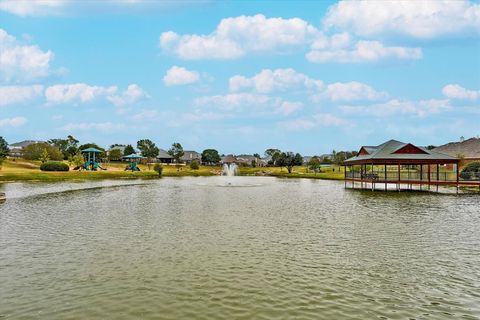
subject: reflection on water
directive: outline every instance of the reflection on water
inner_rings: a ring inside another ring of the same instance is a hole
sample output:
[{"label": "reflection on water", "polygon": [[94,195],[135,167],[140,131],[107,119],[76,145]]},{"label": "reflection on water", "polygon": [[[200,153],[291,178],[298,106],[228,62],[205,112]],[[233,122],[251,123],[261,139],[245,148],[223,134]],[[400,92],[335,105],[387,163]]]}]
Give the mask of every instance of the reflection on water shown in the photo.
[{"label": "reflection on water", "polygon": [[0,318],[80,319],[84,318],[145,319],[276,319],[280,318],[323,319],[402,319],[415,318],[450,319],[454,318],[477,319],[480,315],[480,201],[479,195],[441,196],[431,194],[375,193],[344,190],[342,182],[250,177],[214,177],[210,178],[166,178],[143,182],[115,181],[45,184],[16,184],[0,185],[0,192],[7,192],[8,200],[0,206]]}]

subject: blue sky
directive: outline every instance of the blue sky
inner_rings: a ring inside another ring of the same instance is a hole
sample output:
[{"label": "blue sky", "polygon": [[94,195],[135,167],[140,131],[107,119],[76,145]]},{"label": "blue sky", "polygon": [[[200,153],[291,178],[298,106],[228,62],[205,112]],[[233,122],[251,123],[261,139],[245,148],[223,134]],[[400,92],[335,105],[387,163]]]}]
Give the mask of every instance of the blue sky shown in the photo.
[{"label": "blue sky", "polygon": [[22,1],[0,0],[0,134],[10,142],[26,139],[44,140],[72,135],[82,142],[95,142],[105,146],[115,143],[136,143],[138,139],[149,138],[165,149],[178,140],[187,149],[201,150],[212,147],[223,153],[262,153],[269,146],[309,154],[323,154],[335,149],[357,149],[360,145],[381,143],[392,138],[421,145],[440,144],[480,134],[480,5],[478,1],[380,1],[315,2],[193,1],[175,2],[138,0],[80,1],[66,0]]}]

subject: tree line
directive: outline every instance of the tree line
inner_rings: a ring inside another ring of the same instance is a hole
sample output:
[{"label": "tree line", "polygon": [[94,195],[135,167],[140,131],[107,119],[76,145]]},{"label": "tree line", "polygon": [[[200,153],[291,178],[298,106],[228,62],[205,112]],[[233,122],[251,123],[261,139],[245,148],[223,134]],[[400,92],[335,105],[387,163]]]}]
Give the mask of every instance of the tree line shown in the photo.
[{"label": "tree line", "polygon": [[[94,148],[100,150],[99,159],[114,161],[120,161],[123,157],[136,153],[135,148],[130,144],[126,145],[122,152],[120,148],[116,148],[124,145],[115,144],[111,145],[108,152],[100,146],[94,143],[88,143],[82,144],[74,137],[70,135],[65,138],[50,139],[46,142],[34,143],[23,148],[22,153],[22,157],[27,160],[39,160],[42,162],[52,160],[56,161],[67,160],[73,165],[79,165],[83,164],[84,158],[80,151],[89,148]],[[273,148],[268,148],[264,153],[268,166],[285,167],[291,174],[293,167],[304,165],[303,156],[299,153],[295,153]],[[338,151],[333,150],[331,156],[326,158],[321,158],[317,156],[312,157],[306,165],[312,170],[316,172],[319,170],[321,164],[329,164],[341,165],[345,159],[356,155],[356,152]],[[141,156],[145,158],[147,164],[151,163],[158,157],[160,150],[152,140],[148,139],[142,139],[137,142],[136,147],[140,152]],[[221,161],[221,156],[217,150],[212,148],[203,150],[201,154],[201,163],[207,165],[218,165]],[[175,163],[180,164],[185,153],[183,146],[179,143],[175,141],[167,152],[173,159]],[[8,144],[3,137],[0,137],[0,165],[9,153]],[[253,156],[260,160],[261,156],[256,152]],[[251,165],[256,167],[256,161],[252,161]]]}]

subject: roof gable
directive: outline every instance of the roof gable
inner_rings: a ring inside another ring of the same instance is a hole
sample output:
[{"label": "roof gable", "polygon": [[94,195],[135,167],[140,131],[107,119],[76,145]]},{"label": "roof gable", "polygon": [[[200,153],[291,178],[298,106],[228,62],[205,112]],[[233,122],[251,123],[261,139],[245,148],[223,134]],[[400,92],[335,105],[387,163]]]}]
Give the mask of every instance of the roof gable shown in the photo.
[{"label": "roof gable", "polygon": [[358,153],[357,155],[367,155],[371,154],[367,151],[366,147],[361,147],[361,148]]},{"label": "roof gable", "polygon": [[396,150],[397,151],[392,152],[392,154],[429,154],[428,152],[410,143],[409,143],[405,145]]}]

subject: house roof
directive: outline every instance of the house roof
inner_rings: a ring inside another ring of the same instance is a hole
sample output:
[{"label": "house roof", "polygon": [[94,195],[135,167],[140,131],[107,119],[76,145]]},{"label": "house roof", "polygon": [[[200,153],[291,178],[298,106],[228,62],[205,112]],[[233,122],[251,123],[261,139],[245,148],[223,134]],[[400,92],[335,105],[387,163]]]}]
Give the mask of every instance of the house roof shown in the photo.
[{"label": "house roof", "polygon": [[186,160],[200,159],[201,158],[201,154],[195,151],[184,151],[184,154],[180,159],[185,161]]},{"label": "house roof", "polygon": [[123,153],[126,147],[126,145],[117,145],[112,147],[107,151],[111,151],[117,149],[121,151]]},{"label": "house roof", "polygon": [[467,159],[480,159],[480,138],[471,138],[466,140],[458,142],[451,142],[433,149],[436,152],[440,152],[452,156],[456,156],[461,155]]},{"label": "house roof", "polygon": [[170,155],[169,155],[167,151],[163,149],[159,149],[159,153],[157,157],[157,158],[162,159],[172,159],[174,158]]},{"label": "house roof", "polygon": [[410,143],[406,143],[395,140],[390,140],[378,146],[363,146],[358,153],[357,156],[345,160],[344,164],[350,164],[375,163],[379,164],[400,163],[426,163],[430,162],[435,163],[454,163],[459,162],[457,158],[449,155],[426,149],[426,148],[416,146]]},{"label": "house roof", "polygon": [[225,155],[227,156],[222,156],[221,158],[221,162],[224,163],[231,163],[236,162],[236,160],[235,156],[231,155]]},{"label": "house roof", "polygon": [[39,143],[45,143],[45,141],[26,140],[25,140],[20,142],[10,144],[9,147],[20,148],[22,148],[32,144]]}]

